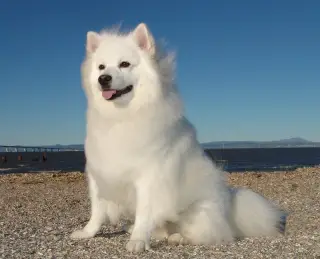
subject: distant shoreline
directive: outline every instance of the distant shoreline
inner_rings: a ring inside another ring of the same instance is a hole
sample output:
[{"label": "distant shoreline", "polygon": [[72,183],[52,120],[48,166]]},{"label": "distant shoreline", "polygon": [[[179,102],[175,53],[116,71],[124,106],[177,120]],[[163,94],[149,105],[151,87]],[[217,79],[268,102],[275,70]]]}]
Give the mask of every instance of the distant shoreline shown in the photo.
[{"label": "distant shoreline", "polygon": [[[206,149],[223,149],[246,148],[294,148],[313,147],[320,148],[320,142],[310,141],[300,137],[292,137],[292,138],[276,140],[266,141],[252,141],[248,140],[244,141],[220,141],[202,142],[201,146]],[[27,149],[40,151],[46,149],[51,149],[65,151],[73,150],[84,151],[84,144],[63,144],[34,146],[18,145],[0,145],[0,152],[4,152],[6,148],[7,149],[20,149],[20,151]]]},{"label": "distant shoreline", "polygon": [[[289,145],[291,144],[283,145],[266,145],[262,144],[246,145],[236,145],[225,143],[227,144],[218,144],[220,145],[214,144],[215,145],[207,144],[201,144],[202,148],[206,150],[211,149],[215,150],[226,149],[265,149],[292,148],[320,148],[320,143],[313,144],[295,145]],[[0,154],[5,153],[9,153],[32,152],[30,153],[39,152],[84,152],[84,148],[78,148],[56,147],[45,147],[37,146],[33,147],[15,146],[0,146]]]}]

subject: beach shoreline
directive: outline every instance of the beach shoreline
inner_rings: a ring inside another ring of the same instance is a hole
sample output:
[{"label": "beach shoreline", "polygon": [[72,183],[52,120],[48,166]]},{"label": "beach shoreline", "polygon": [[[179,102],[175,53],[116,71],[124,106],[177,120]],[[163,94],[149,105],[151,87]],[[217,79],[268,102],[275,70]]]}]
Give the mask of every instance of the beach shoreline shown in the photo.
[{"label": "beach shoreline", "polygon": [[232,186],[248,187],[272,200],[288,213],[287,225],[285,234],[278,237],[269,237],[249,238],[224,245],[200,246],[169,246],[163,241],[159,242],[152,240],[152,250],[139,255],[132,255],[126,252],[125,245],[129,238],[128,234],[121,233],[121,225],[114,227],[105,225],[96,237],[88,240],[72,240],[68,237],[72,231],[85,225],[90,216],[90,204],[87,193],[86,175],[81,172],[62,172],[24,173],[0,175],[0,194],[1,200],[0,227],[2,231],[0,244],[4,248],[0,258],[320,258],[320,226],[319,222],[320,208],[320,168],[312,167],[308,168],[299,168],[293,171],[269,172],[244,172],[226,173],[228,183]]}]

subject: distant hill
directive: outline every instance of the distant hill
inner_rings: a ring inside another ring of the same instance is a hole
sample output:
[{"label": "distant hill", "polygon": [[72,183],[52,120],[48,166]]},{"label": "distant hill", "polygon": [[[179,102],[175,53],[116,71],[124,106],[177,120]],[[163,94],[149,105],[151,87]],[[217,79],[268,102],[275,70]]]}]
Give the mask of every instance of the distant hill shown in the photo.
[{"label": "distant hill", "polygon": [[[265,148],[288,147],[320,147],[320,142],[314,142],[306,140],[302,138],[297,137],[295,138],[283,139],[279,140],[269,141],[217,141],[205,143],[202,143],[203,148],[219,149],[224,148]],[[49,148],[57,148],[77,150],[84,150],[84,144],[73,144],[65,145],[57,144],[55,145],[45,145],[40,147]],[[0,146],[0,152],[5,152],[5,148]]]},{"label": "distant hill", "polygon": [[262,148],[266,148],[287,147],[320,147],[320,142],[314,142],[306,140],[302,138],[296,137],[298,138],[293,138],[285,139],[270,141],[219,141],[204,143],[201,145],[205,148],[258,148],[256,147]]}]

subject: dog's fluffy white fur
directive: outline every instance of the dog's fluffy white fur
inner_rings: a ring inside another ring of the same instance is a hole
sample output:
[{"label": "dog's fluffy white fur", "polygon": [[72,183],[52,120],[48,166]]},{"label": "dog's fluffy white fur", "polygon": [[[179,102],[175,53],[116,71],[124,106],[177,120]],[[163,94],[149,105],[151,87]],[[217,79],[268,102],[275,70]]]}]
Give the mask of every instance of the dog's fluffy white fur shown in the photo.
[{"label": "dog's fluffy white fur", "polygon": [[[175,86],[174,73],[174,60],[173,55],[160,52],[147,26],[142,23],[129,33],[120,33],[115,30],[87,33],[86,57],[82,65],[82,74],[83,86],[88,100],[87,119],[87,133],[85,143],[86,167],[91,203],[91,218],[85,227],[72,233],[72,238],[93,238],[105,221],[116,225],[121,216],[130,217],[134,223],[130,229],[131,237],[126,246],[128,251],[139,252],[150,248],[150,239],[153,235],[159,238],[166,238],[171,244],[214,244],[231,241],[240,237],[278,234],[284,213],[264,197],[248,189],[232,189],[227,186],[224,173],[206,155],[198,141],[195,130],[183,114],[183,106]],[[105,100],[97,78],[104,72],[112,76],[112,89],[120,90],[129,85],[134,86],[132,91],[114,100]],[[128,67],[118,67],[122,61],[130,62]]]}]

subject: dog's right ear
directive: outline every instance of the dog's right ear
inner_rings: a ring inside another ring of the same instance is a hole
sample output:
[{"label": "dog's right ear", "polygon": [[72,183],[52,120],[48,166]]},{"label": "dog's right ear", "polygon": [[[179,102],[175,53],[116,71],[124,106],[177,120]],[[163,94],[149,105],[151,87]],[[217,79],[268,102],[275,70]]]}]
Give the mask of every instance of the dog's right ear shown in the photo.
[{"label": "dog's right ear", "polygon": [[99,45],[101,40],[101,36],[97,33],[92,31],[88,31],[90,32],[87,32],[87,36],[86,47],[87,53],[92,53],[97,49]]},{"label": "dog's right ear", "polygon": [[146,24],[144,23],[140,23],[134,30],[132,33],[135,40],[137,44],[142,50],[147,51],[150,55],[154,56],[156,51],[155,48],[155,44],[154,39]]}]

